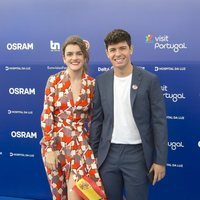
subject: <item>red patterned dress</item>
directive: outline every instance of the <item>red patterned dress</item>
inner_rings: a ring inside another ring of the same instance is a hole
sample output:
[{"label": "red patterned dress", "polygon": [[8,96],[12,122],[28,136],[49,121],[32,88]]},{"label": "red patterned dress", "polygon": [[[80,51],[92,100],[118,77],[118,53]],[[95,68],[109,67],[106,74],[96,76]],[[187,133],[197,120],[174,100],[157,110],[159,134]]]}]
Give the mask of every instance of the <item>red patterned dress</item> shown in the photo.
[{"label": "red patterned dress", "polygon": [[43,161],[44,159],[44,153],[52,151],[56,151],[58,156],[59,164],[57,170],[51,170],[45,166],[53,197],[54,200],[67,200],[67,190],[66,183],[69,177],[70,172],[72,172],[74,181],[78,181],[82,177],[87,174],[102,188],[102,183],[99,176],[93,153],[88,143],[88,138],[89,134],[87,130],[88,123],[90,122],[90,117],[91,103],[94,92],[94,86],[95,82],[93,78],[84,73],[82,76],[80,95],[74,103],[71,88],[70,77],[67,71],[62,71],[49,77],[45,91],[44,108],[41,117],[41,125],[43,132],[43,137],[41,141]]}]

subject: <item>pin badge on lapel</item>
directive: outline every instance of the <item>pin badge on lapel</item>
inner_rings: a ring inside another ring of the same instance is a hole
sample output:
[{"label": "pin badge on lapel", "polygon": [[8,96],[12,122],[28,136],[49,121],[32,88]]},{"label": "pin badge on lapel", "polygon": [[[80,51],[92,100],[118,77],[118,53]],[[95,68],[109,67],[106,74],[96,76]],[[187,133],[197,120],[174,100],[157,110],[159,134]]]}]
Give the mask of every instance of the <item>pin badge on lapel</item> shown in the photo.
[{"label": "pin badge on lapel", "polygon": [[133,86],[132,84],[132,88],[133,90],[137,90],[138,88],[138,86],[134,84]]}]

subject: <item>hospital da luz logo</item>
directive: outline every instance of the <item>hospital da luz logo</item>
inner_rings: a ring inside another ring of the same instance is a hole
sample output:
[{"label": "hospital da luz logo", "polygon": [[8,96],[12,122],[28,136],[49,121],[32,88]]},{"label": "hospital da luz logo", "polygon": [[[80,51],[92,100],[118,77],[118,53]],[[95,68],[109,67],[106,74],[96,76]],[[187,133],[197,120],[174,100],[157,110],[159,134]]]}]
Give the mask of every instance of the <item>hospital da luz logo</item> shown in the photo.
[{"label": "hospital da luz logo", "polygon": [[154,50],[165,50],[174,51],[172,52],[177,53],[183,50],[187,49],[187,46],[185,42],[178,43],[176,42],[171,42],[171,38],[167,35],[156,35],[156,36],[152,34],[147,34],[145,37],[145,43],[153,46]]}]

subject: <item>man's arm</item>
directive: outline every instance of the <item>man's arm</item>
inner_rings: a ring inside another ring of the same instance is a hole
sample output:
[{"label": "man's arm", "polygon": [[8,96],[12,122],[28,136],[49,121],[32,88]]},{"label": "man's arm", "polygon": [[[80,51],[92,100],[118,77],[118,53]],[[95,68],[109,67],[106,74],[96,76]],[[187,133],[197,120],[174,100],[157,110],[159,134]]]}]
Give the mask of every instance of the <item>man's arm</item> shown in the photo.
[{"label": "man's arm", "polygon": [[154,162],[161,165],[166,165],[167,160],[168,144],[167,146],[168,139],[167,128],[166,113],[164,99],[162,91],[160,85],[159,80],[156,76],[152,81],[150,94],[151,114],[151,120],[153,132],[154,142],[154,151],[155,149],[154,156]]},{"label": "man's arm", "polygon": [[89,143],[93,151],[95,157],[97,157],[99,143],[102,130],[102,126],[104,117],[103,112],[101,101],[101,98],[99,89],[98,85],[98,81],[96,79],[95,85],[95,89],[93,103],[92,116],[90,130]]},{"label": "man's arm", "polygon": [[165,168],[167,160],[168,144],[167,146],[168,139],[167,128],[166,113],[163,94],[160,85],[159,81],[157,77],[154,77],[156,78],[152,81],[151,88],[150,97],[151,105],[151,109],[152,119],[151,121],[153,130],[154,142],[154,160],[152,165],[150,171],[154,171],[154,174],[153,185],[157,182],[164,178],[165,174]]}]

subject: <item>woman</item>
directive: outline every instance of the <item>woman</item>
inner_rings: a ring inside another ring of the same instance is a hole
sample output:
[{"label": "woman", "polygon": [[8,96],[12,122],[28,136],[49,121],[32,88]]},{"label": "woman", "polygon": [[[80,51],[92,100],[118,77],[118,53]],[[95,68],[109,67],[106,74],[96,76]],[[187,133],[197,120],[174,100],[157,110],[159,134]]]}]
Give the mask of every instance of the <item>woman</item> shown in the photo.
[{"label": "woman", "polygon": [[93,153],[88,143],[88,138],[89,134],[87,130],[88,123],[90,122],[90,116],[91,104],[93,96],[95,83],[93,78],[86,74],[86,69],[89,57],[85,42],[80,38],[76,36],[72,36],[65,41],[62,51],[64,63],[67,65],[67,69],[49,77],[45,91],[44,107],[41,117],[41,125],[43,132],[43,137],[41,141],[43,159],[49,182],[54,200],[79,200],[83,199],[73,190],[75,183],[87,174],[95,181],[98,186],[102,189],[102,184],[97,169]]}]

